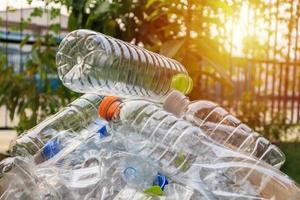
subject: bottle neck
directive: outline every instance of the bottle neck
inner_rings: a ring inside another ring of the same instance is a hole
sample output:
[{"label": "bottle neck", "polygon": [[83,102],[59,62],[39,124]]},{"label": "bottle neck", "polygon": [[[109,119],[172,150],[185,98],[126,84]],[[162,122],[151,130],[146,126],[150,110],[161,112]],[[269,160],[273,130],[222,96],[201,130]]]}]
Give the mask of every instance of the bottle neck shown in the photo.
[{"label": "bottle neck", "polygon": [[187,109],[187,108],[190,103],[189,98],[184,95],[178,91],[174,90],[168,95],[164,102],[163,107],[165,110],[173,114],[178,117],[180,117],[184,114]]},{"label": "bottle neck", "polygon": [[100,102],[98,112],[100,117],[108,121],[110,121],[118,117],[118,116],[120,112],[122,101],[118,97],[114,96],[107,96]]}]

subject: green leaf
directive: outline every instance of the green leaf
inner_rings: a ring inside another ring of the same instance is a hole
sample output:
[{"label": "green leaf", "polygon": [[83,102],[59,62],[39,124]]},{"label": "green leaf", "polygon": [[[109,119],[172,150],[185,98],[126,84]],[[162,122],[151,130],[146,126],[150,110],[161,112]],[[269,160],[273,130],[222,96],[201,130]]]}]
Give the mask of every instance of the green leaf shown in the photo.
[{"label": "green leaf", "polygon": [[163,15],[165,14],[160,12],[162,11],[160,9],[156,9],[150,14],[149,15],[147,18],[147,20],[151,21],[155,21],[157,19],[162,15]]},{"label": "green leaf", "polygon": [[77,29],[77,19],[75,15],[72,13],[74,12],[72,12],[69,17],[68,23],[68,27],[69,31],[73,31],[73,30]]},{"label": "green leaf", "polygon": [[153,5],[154,3],[159,2],[163,2],[160,0],[148,0],[145,6],[146,10],[147,9]]},{"label": "green leaf", "polygon": [[61,26],[60,28],[60,24],[51,24],[49,27],[49,29],[55,33],[57,33],[58,34],[60,30]]},{"label": "green leaf", "polygon": [[17,9],[13,7],[9,6],[7,6],[6,11],[9,12],[15,12]]},{"label": "green leaf", "polygon": [[161,196],[163,193],[162,189],[157,185],[153,186],[152,186],[147,189],[144,190],[144,193],[152,196]]},{"label": "green leaf", "polygon": [[29,42],[30,35],[26,35],[22,40],[20,44],[21,49],[25,44],[27,44],[28,40]]},{"label": "green leaf", "polygon": [[27,28],[29,24],[29,21],[27,20],[22,19],[20,25],[20,29],[23,30]]},{"label": "green leaf", "polygon": [[50,11],[50,18],[51,20],[54,19],[60,15],[60,11],[61,10],[57,9],[52,8]]},{"label": "green leaf", "polygon": [[95,11],[95,14],[98,15],[109,12],[110,7],[110,3],[106,1],[105,1],[101,3],[100,3]]},{"label": "green leaf", "polygon": [[185,41],[186,40],[182,39],[180,40],[171,40],[167,41],[161,46],[160,53],[161,54],[171,58],[175,56],[176,54],[180,49],[183,45]]},{"label": "green leaf", "polygon": [[41,17],[43,13],[43,9],[38,7],[37,7],[35,8],[34,8],[30,15],[30,16],[35,17]]}]

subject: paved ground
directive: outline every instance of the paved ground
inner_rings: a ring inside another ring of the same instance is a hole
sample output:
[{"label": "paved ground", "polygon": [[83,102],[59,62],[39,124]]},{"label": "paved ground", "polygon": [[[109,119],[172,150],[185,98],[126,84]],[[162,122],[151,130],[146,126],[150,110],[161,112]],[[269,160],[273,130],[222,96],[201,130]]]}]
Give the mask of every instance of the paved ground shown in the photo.
[{"label": "paved ground", "polygon": [[[3,153],[4,153],[8,150],[10,142],[16,137],[16,132],[13,130],[0,130],[0,154]],[[13,127],[17,125],[19,120],[16,116],[14,120],[10,120],[8,111],[6,109],[4,106],[1,106],[0,109],[0,127]]]},{"label": "paved ground", "polygon": [[8,150],[10,143],[17,135],[15,131],[11,130],[1,130],[0,133],[0,153],[4,153]]},{"label": "paved ground", "polygon": [[14,120],[10,120],[9,113],[7,110],[5,106],[1,106],[0,109],[0,127],[15,127],[19,122],[19,118],[16,116],[15,115]]}]

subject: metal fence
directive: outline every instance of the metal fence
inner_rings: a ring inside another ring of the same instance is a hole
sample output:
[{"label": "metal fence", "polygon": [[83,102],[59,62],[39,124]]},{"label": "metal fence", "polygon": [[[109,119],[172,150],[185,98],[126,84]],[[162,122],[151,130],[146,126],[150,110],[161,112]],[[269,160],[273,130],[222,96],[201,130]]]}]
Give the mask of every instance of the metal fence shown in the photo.
[{"label": "metal fence", "polygon": [[[297,124],[300,120],[300,63],[296,62],[290,63],[259,60],[248,60],[246,63],[240,59],[231,59],[232,63],[229,70],[232,73],[229,73],[234,85],[234,88],[229,88],[214,78],[204,75],[202,75],[199,81],[203,93],[210,91],[208,98],[217,102],[233,111],[243,112],[240,105],[246,99],[243,99],[243,95],[251,95],[248,102],[249,106],[257,106],[259,102],[265,106],[265,112],[263,112],[264,123],[269,123],[280,113],[285,115],[287,124]],[[241,116],[246,113],[240,113]]]},{"label": "metal fence", "polygon": [[251,94],[254,98],[248,103],[255,106],[257,102],[263,102],[266,107],[264,114],[264,123],[270,123],[278,113],[283,113],[286,117],[286,123],[291,124],[297,124],[300,120],[300,60],[300,37],[299,30],[300,2],[297,0],[292,1],[276,0],[262,0],[260,1],[226,1],[231,6],[226,8],[228,12],[220,12],[223,14],[216,14],[216,9],[212,9],[210,5],[205,5],[208,12],[204,12],[204,16],[210,17],[218,19],[221,23],[210,32],[213,38],[223,45],[225,49],[229,54],[229,66],[226,70],[233,83],[234,89],[228,89],[222,82],[210,77],[205,74],[209,73],[204,69],[206,65],[202,65],[201,69],[203,75],[200,76],[199,83],[201,87],[201,92],[205,93],[210,92],[209,98],[218,102],[235,110],[240,110],[242,98],[243,94]]}]

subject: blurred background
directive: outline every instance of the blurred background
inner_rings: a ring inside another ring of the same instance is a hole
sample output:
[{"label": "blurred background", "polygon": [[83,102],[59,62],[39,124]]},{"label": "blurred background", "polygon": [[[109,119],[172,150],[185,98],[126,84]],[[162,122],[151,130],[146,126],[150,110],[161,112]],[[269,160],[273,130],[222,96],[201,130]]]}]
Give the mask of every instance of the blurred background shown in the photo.
[{"label": "blurred background", "polygon": [[1,0],[0,9],[0,152],[5,153],[12,138],[35,125],[80,95],[71,92],[62,85],[57,76],[55,61],[56,50],[63,37],[70,31],[81,28],[91,29],[143,47],[178,60],[186,67],[194,82],[194,87],[189,99],[207,99],[215,101],[229,110],[250,126],[281,147],[288,159],[282,170],[300,182],[300,125],[300,20],[300,0],[176,0],[44,0]]}]

